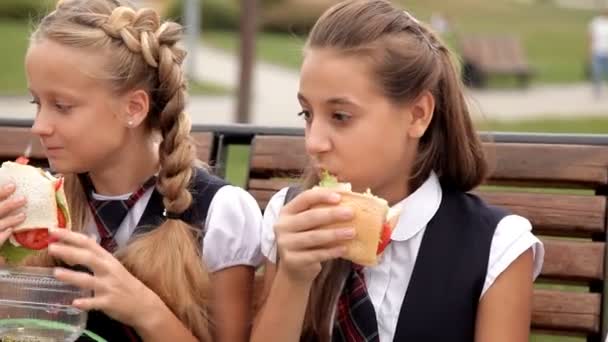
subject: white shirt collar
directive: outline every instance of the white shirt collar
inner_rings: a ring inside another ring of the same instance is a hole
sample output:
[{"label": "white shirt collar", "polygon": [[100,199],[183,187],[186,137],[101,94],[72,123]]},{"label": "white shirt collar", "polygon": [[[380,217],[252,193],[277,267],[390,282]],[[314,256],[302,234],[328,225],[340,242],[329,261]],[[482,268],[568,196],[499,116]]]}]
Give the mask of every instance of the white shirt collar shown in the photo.
[{"label": "white shirt collar", "polygon": [[396,226],[391,235],[391,239],[397,241],[404,241],[409,239],[415,235],[426,226],[436,213],[441,203],[442,197],[442,190],[437,175],[432,171],[427,179],[417,190],[401,201],[392,207],[401,207],[401,212]]}]

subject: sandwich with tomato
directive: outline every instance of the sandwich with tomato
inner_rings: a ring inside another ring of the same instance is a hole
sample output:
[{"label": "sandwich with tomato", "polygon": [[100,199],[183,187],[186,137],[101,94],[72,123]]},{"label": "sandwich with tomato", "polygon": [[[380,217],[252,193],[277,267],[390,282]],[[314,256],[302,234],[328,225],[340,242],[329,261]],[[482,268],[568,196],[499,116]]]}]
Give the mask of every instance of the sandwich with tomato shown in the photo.
[{"label": "sandwich with tomato", "polygon": [[11,182],[16,185],[16,191],[10,196],[24,196],[27,204],[20,210],[26,214],[26,219],[20,225],[13,227],[13,233],[9,238],[0,248],[0,255],[10,263],[18,261],[29,254],[45,249],[51,243],[48,228],[60,228],[71,229],[70,216],[63,184],[63,178],[57,178],[42,169],[33,166],[27,165],[27,159],[21,157],[15,162],[5,161],[0,168],[0,184]]},{"label": "sandwich with tomato", "polygon": [[364,266],[372,266],[377,264],[379,257],[390,242],[392,231],[396,224],[400,213],[400,209],[390,208],[387,201],[372,194],[370,190],[363,193],[352,192],[351,183],[340,183],[337,178],[324,171],[320,180],[318,187],[330,188],[341,195],[341,201],[338,205],[351,207],[354,213],[354,218],[348,222],[341,222],[329,225],[322,228],[338,228],[347,226],[354,227],[356,234],[355,238],[344,243],[348,250],[343,258]]}]

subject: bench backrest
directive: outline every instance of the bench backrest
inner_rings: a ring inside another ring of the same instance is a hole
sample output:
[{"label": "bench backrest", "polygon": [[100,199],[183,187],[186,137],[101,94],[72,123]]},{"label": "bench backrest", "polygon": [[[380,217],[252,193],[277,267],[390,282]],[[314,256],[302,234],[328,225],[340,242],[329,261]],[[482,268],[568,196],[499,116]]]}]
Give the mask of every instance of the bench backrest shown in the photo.
[{"label": "bench backrest", "polygon": [[[588,340],[600,341],[601,332],[606,330],[608,298],[602,294],[606,292],[606,241],[608,178],[608,142],[603,138],[600,143],[581,143],[576,139],[561,136],[551,140],[532,136],[521,140],[501,137],[494,143],[483,143],[494,170],[487,185],[475,191],[490,203],[500,205],[531,220],[536,234],[544,240],[546,251],[544,266],[535,291],[532,324],[533,329],[554,334],[586,336]],[[301,131],[282,131],[278,136],[265,129],[259,130],[257,136],[250,127],[195,127],[193,135],[198,146],[198,157],[205,162],[222,164],[226,151],[221,141],[235,141],[251,145],[246,186],[263,209],[272,195],[286,185],[297,182],[297,177],[308,164]],[[12,160],[23,153],[29,142],[33,142],[31,156],[33,161],[40,164],[47,163],[37,138],[31,136],[26,126],[0,126],[0,160]],[[235,130],[227,135],[226,128]]]},{"label": "bench backrest", "polygon": [[[32,135],[29,127],[18,127],[0,126],[0,162],[8,160],[13,160],[18,156],[23,155],[29,144],[32,143],[32,149],[30,154],[30,158],[33,164],[43,166],[47,165],[47,161],[44,152],[43,148],[40,143],[40,139],[36,136]],[[214,136],[213,132],[193,132],[192,136],[195,142],[197,149],[197,157],[202,161],[208,164],[212,161],[212,155],[214,147]]]},{"label": "bench backrest", "polygon": [[514,73],[516,74],[528,72],[530,68],[520,40],[516,37],[511,35],[499,36],[483,36],[465,36],[460,39],[460,51],[464,61],[474,65],[481,70],[486,72],[507,74]]},{"label": "bench backrest", "polygon": [[[608,168],[608,146],[517,143],[483,143],[493,169],[488,185],[474,191],[491,204],[500,205],[531,220],[535,234],[540,235],[546,248],[545,262],[535,291],[532,324],[533,329],[557,333],[582,335],[597,340],[602,328],[602,302],[605,283],[606,224]],[[297,181],[288,177],[300,174],[307,164],[303,136],[263,136],[253,138],[250,160],[250,176],[247,187],[263,209],[273,193]]]}]

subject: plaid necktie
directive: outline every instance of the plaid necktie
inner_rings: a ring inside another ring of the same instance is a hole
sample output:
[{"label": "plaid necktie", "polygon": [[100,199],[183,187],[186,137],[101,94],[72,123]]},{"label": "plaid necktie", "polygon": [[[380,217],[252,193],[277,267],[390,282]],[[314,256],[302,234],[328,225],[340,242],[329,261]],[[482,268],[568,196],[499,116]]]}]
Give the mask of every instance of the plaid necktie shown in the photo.
[{"label": "plaid necktie", "polygon": [[138,190],[134,192],[126,200],[98,200],[93,198],[92,193],[94,188],[89,177],[85,175],[80,178],[87,194],[89,205],[100,236],[100,245],[110,252],[116,251],[117,245],[114,237],[119,227],[129,211],[145,192],[156,184],[156,177],[154,176],[147,180]]},{"label": "plaid necktie", "polygon": [[374,308],[366,288],[362,266],[353,264],[338,301],[337,316],[332,335],[332,342],[379,342],[378,325]]}]

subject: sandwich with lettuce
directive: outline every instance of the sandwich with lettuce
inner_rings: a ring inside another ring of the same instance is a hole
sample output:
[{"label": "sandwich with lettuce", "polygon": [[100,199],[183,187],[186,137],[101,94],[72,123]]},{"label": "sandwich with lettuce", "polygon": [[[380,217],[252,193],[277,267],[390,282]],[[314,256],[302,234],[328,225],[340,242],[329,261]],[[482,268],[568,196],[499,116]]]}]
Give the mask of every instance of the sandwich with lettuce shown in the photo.
[{"label": "sandwich with lettuce", "polygon": [[352,226],[356,230],[356,234],[355,238],[344,243],[347,248],[347,252],[343,258],[364,266],[372,266],[377,264],[379,257],[390,242],[392,231],[398,219],[400,212],[398,209],[391,209],[385,199],[373,195],[369,189],[363,193],[353,192],[350,183],[340,182],[325,170],[317,187],[329,188],[335,191],[341,195],[341,201],[339,205],[352,208],[354,215],[353,219],[348,222],[341,222],[329,225],[322,228],[337,228],[347,226]]},{"label": "sandwich with lettuce", "polygon": [[57,178],[43,169],[27,165],[27,158],[20,158],[15,162],[5,161],[0,168],[0,185],[11,182],[16,185],[16,190],[11,196],[24,196],[27,204],[20,210],[26,214],[25,221],[13,228],[13,233],[0,247],[0,256],[10,263],[16,263],[28,255],[47,248],[51,241],[48,230],[50,228],[60,228],[71,229],[70,215],[64,190],[63,178]]}]

